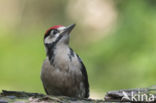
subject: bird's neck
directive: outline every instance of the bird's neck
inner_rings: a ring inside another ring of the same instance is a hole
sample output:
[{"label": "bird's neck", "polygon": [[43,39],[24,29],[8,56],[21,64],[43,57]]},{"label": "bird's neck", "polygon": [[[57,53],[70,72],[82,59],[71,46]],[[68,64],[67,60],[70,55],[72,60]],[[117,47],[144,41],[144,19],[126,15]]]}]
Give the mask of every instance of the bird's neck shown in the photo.
[{"label": "bird's neck", "polygon": [[51,63],[52,65],[54,61],[54,60],[56,56],[56,55],[60,55],[61,56],[66,55],[69,50],[69,45],[65,44],[59,44],[58,42],[58,44],[52,47],[49,47],[47,50],[47,55],[49,59],[49,60]]}]

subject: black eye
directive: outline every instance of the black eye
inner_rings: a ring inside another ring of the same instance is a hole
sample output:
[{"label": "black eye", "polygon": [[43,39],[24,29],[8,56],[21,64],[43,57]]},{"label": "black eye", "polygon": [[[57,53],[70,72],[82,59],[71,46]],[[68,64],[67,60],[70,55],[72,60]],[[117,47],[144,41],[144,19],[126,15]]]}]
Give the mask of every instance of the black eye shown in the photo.
[{"label": "black eye", "polygon": [[58,33],[58,30],[54,29],[53,32],[54,35]]}]

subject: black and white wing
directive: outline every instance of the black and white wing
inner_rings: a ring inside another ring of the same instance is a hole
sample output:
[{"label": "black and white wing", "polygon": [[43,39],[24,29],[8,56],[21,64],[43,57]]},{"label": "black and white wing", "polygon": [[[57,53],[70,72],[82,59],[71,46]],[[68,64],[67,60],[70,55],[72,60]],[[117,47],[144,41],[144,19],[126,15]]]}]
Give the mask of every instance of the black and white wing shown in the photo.
[{"label": "black and white wing", "polygon": [[85,88],[85,98],[88,98],[89,96],[89,88],[88,77],[86,69],[80,57],[77,55],[79,61],[81,65],[81,69],[80,67],[83,77],[83,81]]}]

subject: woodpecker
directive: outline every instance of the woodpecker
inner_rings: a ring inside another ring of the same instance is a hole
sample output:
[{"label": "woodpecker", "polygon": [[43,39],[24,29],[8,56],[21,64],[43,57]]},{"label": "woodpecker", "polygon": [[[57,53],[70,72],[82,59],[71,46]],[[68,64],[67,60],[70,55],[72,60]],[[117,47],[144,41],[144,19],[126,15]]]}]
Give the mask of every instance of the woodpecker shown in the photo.
[{"label": "woodpecker", "polygon": [[89,96],[89,86],[87,72],[85,67],[81,59],[80,58],[69,46],[70,33],[75,26],[75,24],[73,24],[71,25],[66,27],[61,25],[57,25],[52,27],[47,30],[44,36],[44,45],[46,50],[46,54],[47,56],[42,66],[41,74],[41,78],[45,92],[49,95],[62,96],[66,96],[80,98],[88,98]]}]

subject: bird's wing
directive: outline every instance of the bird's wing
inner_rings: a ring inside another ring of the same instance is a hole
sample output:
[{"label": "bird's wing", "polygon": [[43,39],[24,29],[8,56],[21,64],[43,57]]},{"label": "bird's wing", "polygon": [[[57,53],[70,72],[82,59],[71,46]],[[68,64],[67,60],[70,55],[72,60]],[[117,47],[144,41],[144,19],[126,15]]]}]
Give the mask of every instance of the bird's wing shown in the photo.
[{"label": "bird's wing", "polygon": [[85,97],[86,98],[90,97],[89,96],[89,88],[88,77],[86,69],[80,57],[77,55],[79,61],[81,65],[81,68],[80,68],[83,75],[83,80],[85,88],[85,94],[86,92]]},{"label": "bird's wing", "polygon": [[49,94],[46,88],[45,89],[45,85],[43,85],[45,91],[48,96]]}]

